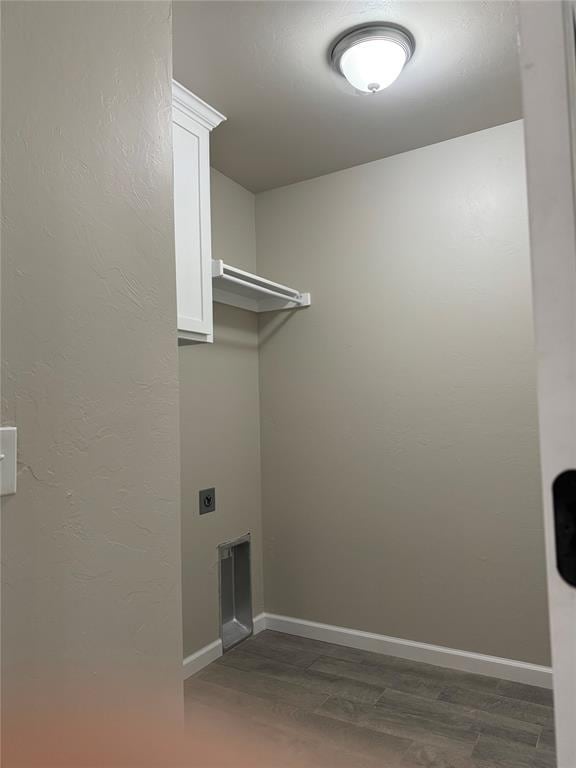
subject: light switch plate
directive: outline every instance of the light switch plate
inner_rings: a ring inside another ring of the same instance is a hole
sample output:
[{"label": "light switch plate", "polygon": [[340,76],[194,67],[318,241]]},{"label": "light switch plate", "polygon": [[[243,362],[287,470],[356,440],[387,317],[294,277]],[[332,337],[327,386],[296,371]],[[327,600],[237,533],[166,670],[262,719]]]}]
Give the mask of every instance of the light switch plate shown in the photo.
[{"label": "light switch plate", "polygon": [[0,494],[2,496],[16,493],[17,477],[17,427],[0,427]]}]

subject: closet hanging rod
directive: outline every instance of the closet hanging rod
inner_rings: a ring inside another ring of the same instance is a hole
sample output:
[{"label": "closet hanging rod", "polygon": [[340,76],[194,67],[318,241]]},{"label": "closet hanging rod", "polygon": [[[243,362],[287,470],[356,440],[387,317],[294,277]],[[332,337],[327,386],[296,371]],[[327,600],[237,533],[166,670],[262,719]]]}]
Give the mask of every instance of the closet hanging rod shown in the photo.
[{"label": "closet hanging rod", "polygon": [[212,260],[213,291],[213,301],[226,304],[255,312],[269,312],[281,310],[292,310],[310,306],[310,294],[306,293],[227,264],[220,260]]},{"label": "closet hanging rod", "polygon": [[300,293],[293,294],[283,293],[265,287],[257,283],[247,281],[224,273],[224,274],[220,276],[222,280],[236,284],[245,287],[249,287],[258,292],[300,305],[304,304],[304,299]]}]

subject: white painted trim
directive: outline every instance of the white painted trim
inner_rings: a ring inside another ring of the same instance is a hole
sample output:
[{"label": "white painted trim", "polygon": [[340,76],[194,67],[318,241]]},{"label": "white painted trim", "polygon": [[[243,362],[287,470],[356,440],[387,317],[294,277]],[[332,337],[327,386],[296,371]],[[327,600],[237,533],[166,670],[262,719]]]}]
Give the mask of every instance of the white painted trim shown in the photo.
[{"label": "white painted trim", "polygon": [[[553,686],[551,668],[523,662],[438,646],[347,628],[267,613],[260,613],[252,619],[254,636],[267,629],[366,651],[427,663],[438,666],[549,688]],[[209,664],[222,656],[222,641],[218,639],[187,657],[183,664],[184,680],[197,673]]]},{"label": "white painted trim", "polygon": [[368,651],[459,670],[552,689],[553,684],[551,668],[514,660],[507,659],[407,640],[289,617],[265,613],[264,618],[265,628],[276,631]]},{"label": "white painted trim", "polygon": [[176,81],[172,80],[172,104],[192,119],[198,122],[210,131],[222,123],[227,118],[219,112]]},{"label": "white painted trim", "polygon": [[[186,679],[200,671],[209,664],[221,657],[223,655],[222,640],[218,639],[207,645],[184,659],[183,666],[183,677]],[[263,631],[266,627],[266,616],[263,612],[253,618],[253,634],[256,635]]]},{"label": "white painted trim", "polygon": [[576,51],[574,35],[574,3],[557,1],[543,3],[517,2],[520,27],[520,62],[526,150],[533,297],[538,393],[539,440],[551,645],[555,681],[554,704],[557,763],[562,768],[576,767],[576,730],[573,723],[576,706],[576,590],[561,577],[556,564],[556,539],[553,483],[560,474],[576,466],[576,106]]},{"label": "white painted trim", "polygon": [[223,653],[222,648],[222,641],[219,639],[202,648],[184,659],[183,666],[183,678],[186,679],[200,671],[209,664],[221,657]]}]

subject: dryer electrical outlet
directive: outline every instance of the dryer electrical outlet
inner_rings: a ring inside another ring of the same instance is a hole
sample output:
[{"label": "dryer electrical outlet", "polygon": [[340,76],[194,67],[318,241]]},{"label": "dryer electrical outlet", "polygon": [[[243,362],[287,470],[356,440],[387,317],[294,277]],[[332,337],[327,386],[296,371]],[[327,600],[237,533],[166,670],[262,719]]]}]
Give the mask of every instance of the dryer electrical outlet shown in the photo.
[{"label": "dryer electrical outlet", "polygon": [[0,430],[0,495],[8,495],[16,493],[17,479],[17,431],[16,427],[2,427]]},{"label": "dryer electrical outlet", "polygon": [[202,515],[215,511],[215,503],[216,505],[215,496],[215,489],[214,487],[205,489],[199,491],[199,514]]}]

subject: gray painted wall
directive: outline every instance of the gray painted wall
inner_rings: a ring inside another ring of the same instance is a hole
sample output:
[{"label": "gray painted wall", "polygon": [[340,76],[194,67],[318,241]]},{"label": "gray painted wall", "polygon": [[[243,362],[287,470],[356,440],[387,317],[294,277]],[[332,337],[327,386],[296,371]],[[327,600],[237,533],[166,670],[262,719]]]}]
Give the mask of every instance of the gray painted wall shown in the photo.
[{"label": "gray painted wall", "polygon": [[[147,741],[146,715],[150,715],[160,735],[165,719],[174,721],[181,709],[181,619],[178,407],[175,287],[171,174],[171,20],[168,2],[22,2],[2,4],[2,96],[3,182],[2,283],[3,421],[19,427],[18,493],[2,503],[2,665],[5,764],[82,765],[88,749],[94,764],[110,764],[111,724],[130,750]],[[46,717],[50,717],[50,746],[46,748]],[[135,727],[139,737],[130,740],[128,728]],[[60,752],[79,750],[70,760]],[[115,764],[127,764],[115,750]],[[137,711],[138,723],[128,720]]]},{"label": "gray painted wall", "polygon": [[546,593],[538,466],[535,381],[522,123],[516,122],[256,196],[258,269],[260,273],[312,292],[313,306],[290,317],[265,317],[261,324],[260,365],[266,611],[456,648],[544,664],[549,662]]},{"label": "gray painted wall", "polygon": [[[260,443],[257,315],[225,305],[214,304],[214,343],[180,347],[181,436],[182,486],[184,653],[185,657],[219,637],[217,545],[238,537],[249,530],[252,534],[253,605],[255,615],[263,610],[261,517]],[[249,271],[255,271],[255,226],[254,195],[216,171],[211,172],[213,256]],[[217,511],[200,517],[198,513],[198,489],[216,486]]]}]

